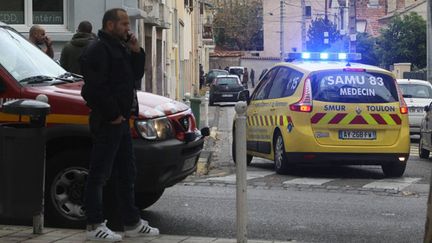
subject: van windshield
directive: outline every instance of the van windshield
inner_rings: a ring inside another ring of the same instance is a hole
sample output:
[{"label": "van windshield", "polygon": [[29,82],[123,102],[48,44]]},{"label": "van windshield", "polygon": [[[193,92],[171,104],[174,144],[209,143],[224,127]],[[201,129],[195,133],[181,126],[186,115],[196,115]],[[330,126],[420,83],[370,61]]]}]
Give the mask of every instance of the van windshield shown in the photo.
[{"label": "van windshield", "polygon": [[4,67],[17,81],[25,80],[31,77],[41,76],[48,77],[57,77],[67,72],[48,56],[24,38],[19,34],[9,29],[0,27],[0,65]]},{"label": "van windshield", "polygon": [[311,81],[314,100],[333,102],[356,103],[388,103],[398,101],[397,89],[395,85],[395,82],[391,76],[385,74],[361,71],[347,71],[339,70],[337,71],[326,71],[317,73],[311,76]]}]

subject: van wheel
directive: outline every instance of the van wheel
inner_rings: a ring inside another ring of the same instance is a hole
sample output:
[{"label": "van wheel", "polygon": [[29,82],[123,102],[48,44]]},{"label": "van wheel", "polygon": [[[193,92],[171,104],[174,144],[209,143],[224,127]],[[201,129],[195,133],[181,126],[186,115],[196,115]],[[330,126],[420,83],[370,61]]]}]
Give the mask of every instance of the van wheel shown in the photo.
[{"label": "van wheel", "polygon": [[423,139],[421,135],[419,142],[419,157],[424,159],[428,159],[430,154],[430,151],[423,148],[423,143],[422,139]]},{"label": "van wheel", "polygon": [[[236,162],[236,149],[235,142],[236,144],[235,137],[233,134],[233,140],[231,148],[232,146],[232,157],[235,164]],[[252,155],[247,154],[246,161],[248,167],[251,164],[253,157]],[[235,134],[235,130],[233,128],[233,133],[234,135]]]},{"label": "van wheel", "polygon": [[45,191],[45,209],[47,222],[50,226],[78,228],[85,226],[85,214],[83,202],[83,194],[88,173],[88,167],[90,155],[90,151],[85,149],[79,150],[68,150],[62,151],[54,155],[47,163]]},{"label": "van wheel", "polygon": [[285,151],[283,138],[281,134],[277,131],[274,142],[274,155],[275,171],[279,174],[286,174],[288,170],[289,166],[288,165],[288,160],[287,160]]},{"label": "van wheel", "polygon": [[400,177],[403,175],[406,168],[406,162],[399,162],[400,161],[396,162],[388,163],[381,165],[383,172],[386,177]]}]

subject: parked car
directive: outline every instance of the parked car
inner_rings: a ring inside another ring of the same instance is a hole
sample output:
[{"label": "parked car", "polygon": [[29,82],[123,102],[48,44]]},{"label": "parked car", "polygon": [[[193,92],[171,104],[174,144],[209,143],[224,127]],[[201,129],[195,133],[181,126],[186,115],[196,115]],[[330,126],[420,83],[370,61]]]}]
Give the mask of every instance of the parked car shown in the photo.
[{"label": "parked car", "polygon": [[228,71],[219,69],[210,69],[205,78],[206,80],[206,84],[209,85],[213,82],[214,78],[215,78],[219,75],[227,75],[229,74]]},{"label": "parked car", "polygon": [[[355,54],[327,53],[292,53],[291,56],[294,61],[278,63],[265,74],[249,99],[246,113],[247,119],[246,145],[247,149],[247,164],[251,163],[254,156],[273,160],[276,172],[284,174],[295,164],[380,165],[386,177],[400,177],[404,174],[410,151],[410,143],[408,117],[408,109],[392,73],[379,67],[361,64],[346,59]],[[235,162],[235,123],[233,123],[233,136],[232,153]]]},{"label": "parked car", "polygon": [[404,98],[409,110],[409,116],[410,134],[420,134],[421,122],[425,114],[424,107],[428,105],[432,102],[432,84],[428,81],[413,79],[397,79],[398,84],[402,91]]},{"label": "parked car", "polygon": [[[46,221],[55,226],[82,227],[86,224],[82,196],[88,169],[92,139],[88,126],[88,118],[89,110],[80,94],[83,83],[82,77],[67,72],[59,65],[20,34],[9,26],[0,22],[0,122],[18,122],[27,121],[29,117],[2,113],[2,104],[6,101],[14,99],[33,99],[42,94],[47,96],[52,111],[47,117],[45,204]],[[166,188],[172,186],[181,181],[196,170],[196,164],[203,147],[204,136],[208,134],[208,129],[199,131],[196,126],[196,122],[190,108],[184,104],[167,98],[149,93],[138,91],[137,96],[140,110],[138,116],[130,119],[137,170],[137,177],[135,187],[137,207],[145,208],[155,203],[161,196]],[[106,196],[114,195],[114,188],[108,186]]]},{"label": "parked car", "polygon": [[245,89],[241,83],[239,77],[236,75],[218,75],[214,80],[210,87],[209,105],[213,105],[216,102],[234,102],[238,101],[239,97],[239,93]]}]

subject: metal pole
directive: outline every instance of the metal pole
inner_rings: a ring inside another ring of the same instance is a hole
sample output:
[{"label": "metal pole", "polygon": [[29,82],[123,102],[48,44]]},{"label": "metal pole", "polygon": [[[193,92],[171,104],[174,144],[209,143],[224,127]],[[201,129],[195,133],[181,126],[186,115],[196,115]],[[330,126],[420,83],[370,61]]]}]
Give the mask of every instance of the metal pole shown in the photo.
[{"label": "metal pole", "polygon": [[247,184],[246,175],[247,171],[246,160],[246,109],[247,107],[246,102],[241,101],[236,103],[235,109],[237,114],[237,118],[235,120],[235,127],[236,169],[236,189],[237,227],[237,243],[247,243]]},{"label": "metal pole", "polygon": [[284,51],[284,0],[280,0],[280,60],[283,61]]},{"label": "metal pole", "polygon": [[305,0],[301,0],[302,18],[301,28],[302,44],[302,52],[306,51],[306,26],[305,5]]},{"label": "metal pole", "polygon": [[[428,0],[427,3],[427,58],[427,79],[430,83],[432,81],[431,78],[432,74],[431,69],[432,71],[432,44],[429,38],[431,38],[432,30],[432,5],[430,1],[431,0]],[[425,226],[424,241],[422,242],[428,243],[432,242],[432,204],[432,187],[430,186],[427,204],[426,221]],[[430,180],[430,185],[432,185],[432,176]]]},{"label": "metal pole", "polygon": [[427,43],[427,80],[430,82],[432,82],[432,42],[430,39],[432,36],[432,3],[428,0],[427,3],[427,39],[426,37]]},{"label": "metal pole", "polygon": [[209,91],[206,91],[205,95],[204,104],[204,127],[208,127],[209,125],[208,117],[209,107],[208,108],[209,102]]}]

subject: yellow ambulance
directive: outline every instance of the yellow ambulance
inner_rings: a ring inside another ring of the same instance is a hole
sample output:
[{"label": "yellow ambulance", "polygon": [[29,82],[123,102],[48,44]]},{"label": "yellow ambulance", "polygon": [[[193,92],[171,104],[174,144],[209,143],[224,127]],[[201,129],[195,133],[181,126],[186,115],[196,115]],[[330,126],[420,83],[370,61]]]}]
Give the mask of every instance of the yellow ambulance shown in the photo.
[{"label": "yellow ambulance", "polygon": [[[277,64],[268,71],[250,97],[247,97],[247,161],[250,165],[253,156],[274,160],[276,173],[286,173],[293,164],[317,164],[380,165],[386,177],[400,177],[404,173],[410,150],[410,143],[408,117],[408,110],[394,76],[389,71],[373,66],[355,63],[351,60],[358,59],[359,54],[335,53],[295,53],[288,55],[288,61]],[[235,135],[233,141],[233,155],[235,155]]]}]

